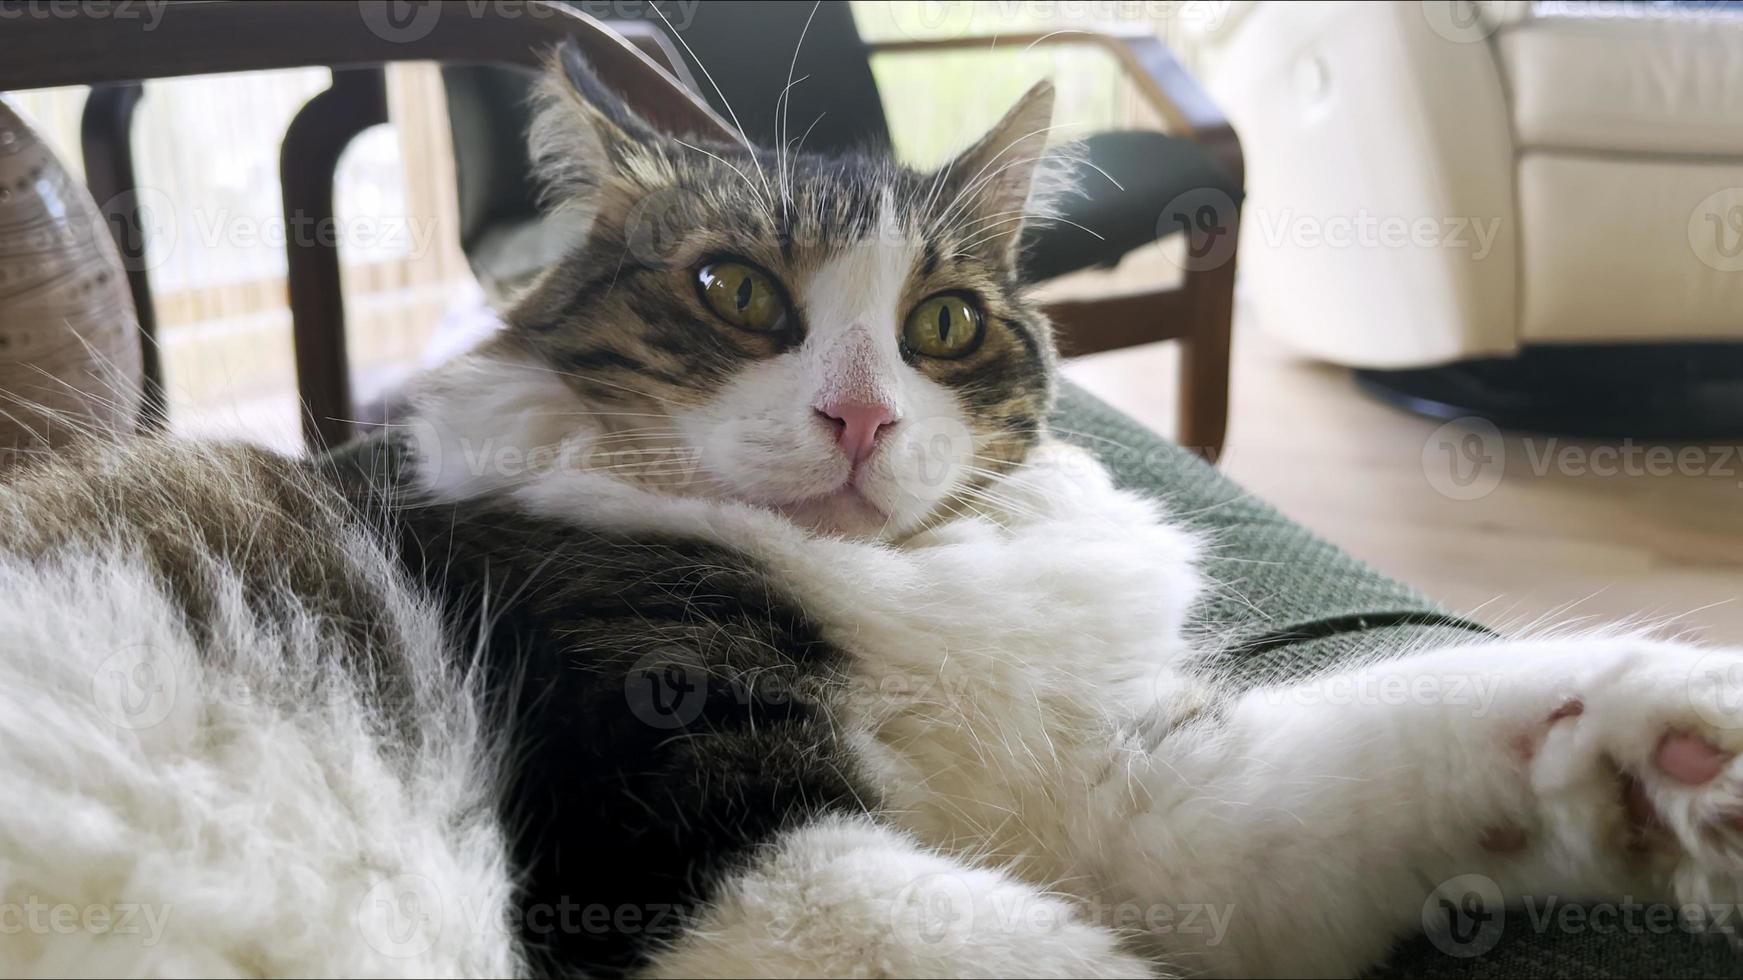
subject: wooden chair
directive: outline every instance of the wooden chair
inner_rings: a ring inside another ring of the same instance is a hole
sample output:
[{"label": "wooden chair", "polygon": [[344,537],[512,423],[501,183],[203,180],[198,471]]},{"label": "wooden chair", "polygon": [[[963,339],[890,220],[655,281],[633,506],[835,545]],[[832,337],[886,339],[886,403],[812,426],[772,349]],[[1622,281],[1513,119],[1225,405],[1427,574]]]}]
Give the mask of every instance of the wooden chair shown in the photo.
[{"label": "wooden chair", "polygon": [[[168,3],[150,34],[122,19],[23,17],[6,25],[8,55],[0,64],[0,91],[78,84],[93,85],[81,131],[88,185],[108,219],[127,268],[142,335],[146,392],[143,426],[164,425],[164,402],[150,286],[144,263],[129,134],[143,79],[312,66],[333,68],[332,85],[303,106],[288,128],[281,149],[280,170],[286,221],[316,228],[333,219],[332,173],[342,151],[365,128],[388,121],[382,64],[429,59],[451,65],[494,65],[531,73],[554,44],[572,38],[606,81],[652,121],[673,131],[731,133],[728,126],[701,96],[686,61],[668,33],[644,21],[605,24],[559,4],[457,6],[420,20],[425,10],[408,4],[222,0]],[[1201,147],[1223,170],[1218,182],[1228,206],[1207,205],[1200,196],[1176,194],[1177,215],[1158,210],[1157,228],[1179,227],[1187,235],[1187,269],[1180,287],[1135,295],[1059,303],[1049,308],[1067,356],[1168,339],[1182,343],[1180,442],[1213,459],[1221,448],[1227,417],[1230,325],[1242,160],[1238,141],[1228,123],[1157,39],[1076,33],[894,42],[868,46],[869,53],[1087,43],[1114,53],[1179,138]],[[291,235],[286,247],[297,376],[309,446],[333,446],[352,435],[352,401],[339,261],[334,242]]]}]

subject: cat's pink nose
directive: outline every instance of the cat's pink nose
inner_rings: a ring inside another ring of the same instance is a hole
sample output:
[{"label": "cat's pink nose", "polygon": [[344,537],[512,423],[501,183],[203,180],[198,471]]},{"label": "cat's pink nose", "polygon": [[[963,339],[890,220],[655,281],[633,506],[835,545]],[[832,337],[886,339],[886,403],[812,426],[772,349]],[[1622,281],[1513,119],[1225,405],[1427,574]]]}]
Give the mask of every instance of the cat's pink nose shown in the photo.
[{"label": "cat's pink nose", "polygon": [[835,428],[838,445],[856,466],[875,452],[878,437],[897,420],[891,407],[882,403],[842,400],[818,406],[815,411]]}]

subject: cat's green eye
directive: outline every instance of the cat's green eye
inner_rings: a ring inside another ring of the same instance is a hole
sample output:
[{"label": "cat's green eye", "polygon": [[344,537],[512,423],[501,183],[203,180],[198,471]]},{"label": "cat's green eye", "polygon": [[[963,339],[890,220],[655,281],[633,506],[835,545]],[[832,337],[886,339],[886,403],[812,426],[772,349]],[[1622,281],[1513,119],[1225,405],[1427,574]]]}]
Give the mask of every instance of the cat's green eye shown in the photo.
[{"label": "cat's green eye", "polygon": [[956,358],[966,355],[978,346],[983,335],[982,314],[970,300],[960,294],[948,293],[934,296],[920,303],[910,314],[904,327],[903,338],[907,349],[922,355],[939,358]]},{"label": "cat's green eye", "polygon": [[787,309],[783,298],[770,275],[755,267],[738,261],[719,261],[702,266],[697,273],[699,290],[704,301],[714,313],[733,326],[757,332],[772,332],[783,328],[787,321]]}]

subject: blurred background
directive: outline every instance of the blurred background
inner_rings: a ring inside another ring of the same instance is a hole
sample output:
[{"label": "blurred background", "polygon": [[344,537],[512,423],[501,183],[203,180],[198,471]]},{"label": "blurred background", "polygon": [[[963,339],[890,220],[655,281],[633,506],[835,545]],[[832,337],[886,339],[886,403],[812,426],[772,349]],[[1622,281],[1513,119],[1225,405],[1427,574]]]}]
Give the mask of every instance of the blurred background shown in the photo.
[{"label": "blurred background", "polygon": [[[155,295],[171,424],[180,433],[240,435],[296,451],[301,445],[285,280],[278,144],[295,111],[330,83],[325,68],[152,80],[133,129],[146,220],[147,259]],[[445,317],[465,322],[476,316],[478,288],[461,252],[448,110],[437,65],[420,63],[387,67],[391,122],[361,135],[343,155],[335,184],[354,378],[360,403],[449,348],[436,341]],[[1051,76],[1060,84],[1060,117],[1086,133],[1116,125],[1155,126],[1110,57],[1093,49],[1051,48],[1026,52],[880,56],[873,65],[899,155],[922,166],[941,162],[984,129],[1038,77]],[[1215,4],[981,4],[861,0],[852,4],[854,19],[867,40],[1085,29],[1153,32],[1181,43],[1180,22],[1214,14]],[[79,129],[85,86],[21,91],[10,95],[70,168],[82,174]],[[451,327],[465,337],[466,322]]]}]

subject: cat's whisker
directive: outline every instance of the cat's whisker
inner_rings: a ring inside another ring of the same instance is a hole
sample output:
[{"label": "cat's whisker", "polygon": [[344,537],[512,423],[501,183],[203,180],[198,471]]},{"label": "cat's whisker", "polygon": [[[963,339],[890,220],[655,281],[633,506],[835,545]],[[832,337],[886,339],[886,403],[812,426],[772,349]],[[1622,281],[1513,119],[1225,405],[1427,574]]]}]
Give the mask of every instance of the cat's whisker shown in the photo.
[{"label": "cat's whisker", "polygon": [[[28,437],[32,441],[44,447],[50,445],[47,436],[10,411],[0,407],[0,415]],[[47,414],[29,403],[28,400],[19,398],[8,392],[0,391],[0,396],[26,409],[33,410],[40,414]],[[18,451],[7,446],[7,451]]]},{"label": "cat's whisker", "polygon": [[985,487],[969,484],[961,488],[959,492],[969,499],[989,504],[1003,511],[1031,521],[1041,519],[1044,515],[1039,511],[1006,495],[991,490]]},{"label": "cat's whisker", "polygon": [[[579,411],[552,413],[558,417],[587,418],[645,418],[664,419],[670,421],[676,421],[676,417],[660,413],[614,412]],[[669,429],[671,426],[647,426],[647,430]]]},{"label": "cat's whisker", "polygon": [[682,462],[687,466],[700,462],[700,456],[682,447],[648,449],[638,448],[620,448],[607,450],[600,446],[603,455],[611,459],[620,461],[624,465],[649,465]]},{"label": "cat's whisker", "polygon": [[621,458],[621,454],[612,454],[612,458],[615,462],[590,464],[588,468],[601,470],[610,469],[631,469],[644,472],[657,472],[674,471],[681,468],[694,468],[701,465],[701,459],[677,454],[659,454],[643,458]]},{"label": "cat's whisker", "polygon": [[1044,153],[1023,159],[1011,160],[993,169],[998,162],[1025,140],[1047,132],[1056,127],[1050,126],[1026,134],[1008,143],[984,163],[963,185],[941,214],[930,225],[934,230],[955,214],[958,209],[969,204],[999,175],[1014,166],[1037,163],[1045,157]]},{"label": "cat's whisker", "polygon": [[731,104],[706,67],[676,28],[656,4],[649,4],[649,8],[666,24],[669,36],[677,40],[704,75],[725,108],[736,130],[739,140],[748,154],[761,179],[765,193],[764,199],[772,217],[773,193],[769,188],[767,177],[758,161],[756,148],[749,139]]},{"label": "cat's whisker", "polygon": [[585,383],[619,391],[652,401],[659,401],[658,396],[651,392],[645,391],[617,382],[607,381],[596,376],[583,374],[552,368],[552,372],[558,376],[571,378]]},{"label": "cat's whisker", "polygon": [[791,100],[790,95],[792,87],[811,77],[807,75],[794,80],[789,75],[789,81],[777,98],[777,112],[781,118],[780,126],[781,134],[777,147],[777,184],[779,188],[783,219],[789,221],[792,202],[791,175],[789,171],[789,146],[785,136],[786,120]]},{"label": "cat's whisker", "polygon": [[1025,208],[1015,208],[991,213],[982,217],[960,223],[960,228],[966,231],[972,231],[981,228],[998,219],[1009,217],[1040,220],[1048,217],[1047,213],[1029,210]]},{"label": "cat's whisker", "polygon": [[94,368],[87,377],[111,395],[106,399],[96,391],[72,388],[65,380],[48,372],[39,365],[31,365],[33,369],[79,396],[89,404],[93,402],[108,410],[124,427],[133,421],[129,414],[139,406],[142,393],[132,368],[118,365],[113,357],[80,332],[74,331],[70,333]]},{"label": "cat's whisker", "polygon": [[[1098,240],[1105,240],[1104,236],[1085,226],[1076,222],[1056,216],[1052,216],[1045,219],[1051,223],[1062,224],[1082,230]],[[997,233],[981,237],[959,247],[959,254],[970,252],[975,248],[990,241],[996,241],[1004,233]],[[993,223],[996,225],[1027,220],[1030,216],[1024,215]]]},{"label": "cat's whisker", "polygon": [[[743,171],[719,155],[707,149],[673,137],[673,142],[709,157],[730,169],[740,177],[756,198],[772,216],[773,199],[759,189]],[[754,155],[752,159],[754,165]]]},{"label": "cat's whisker", "polygon": [[[934,233],[945,225],[958,213],[973,207],[997,181],[998,177],[1013,167],[1031,165],[1039,169],[1045,167],[1049,161],[1057,158],[1064,151],[1044,146],[1035,156],[1010,161],[989,172],[988,171],[997,160],[997,156],[987,162],[977,174],[961,188],[953,202],[934,218],[929,227]],[[1057,124],[1030,134],[1032,136],[1065,128],[1073,124]],[[1014,143],[1000,151],[1000,156],[1015,147]]]},{"label": "cat's whisker", "polygon": [[777,166],[782,188],[783,217],[787,218],[791,203],[790,175],[788,169],[789,163],[786,152],[787,146],[788,118],[791,102],[791,90],[796,83],[794,77],[798,57],[815,15],[821,4],[821,0],[816,0],[800,33],[790,64],[786,84],[777,100],[777,108],[780,112],[779,139],[780,155]]},{"label": "cat's whisker", "polygon": [[928,231],[934,233],[943,226],[960,210],[973,204],[986,189],[992,186],[998,176],[1014,166],[1030,165],[1041,166],[1049,157],[1049,152],[1045,147],[1038,153],[1028,158],[1008,161],[996,169],[992,169],[999,160],[1012,150],[1018,148],[1024,141],[1062,129],[1074,128],[1076,124],[1053,124],[1029,132],[1012,140],[983,164],[981,168],[965,182],[951,202],[928,225]]},{"label": "cat's whisker", "polygon": [[1093,170],[1104,178],[1120,192],[1125,192],[1126,188],[1121,182],[1108,173],[1105,169],[1086,158],[1078,158],[1075,163]]},{"label": "cat's whisker", "polygon": [[[136,399],[125,392],[116,390],[118,386],[112,379],[98,379],[106,382],[112,394],[107,396],[95,391],[78,387],[40,365],[31,364],[29,369],[57,387],[63,388],[85,406],[96,406],[105,410],[124,427],[130,426],[132,404]],[[78,420],[90,426],[102,427],[103,423],[95,418],[84,418]],[[69,408],[65,422],[79,418]],[[49,411],[45,405],[40,410]]]},{"label": "cat's whisker", "polygon": [[1012,467],[1016,465],[1015,461],[1008,458],[1004,458],[971,453],[968,458],[982,461],[992,463],[1003,468],[997,472],[1003,474],[1007,474]]},{"label": "cat's whisker", "polygon": [[647,443],[651,439],[674,436],[670,429],[627,429],[621,432],[601,432],[595,436],[582,436],[587,445],[596,446],[618,443]]},{"label": "cat's whisker", "polygon": [[804,143],[819,122],[827,115],[826,111],[820,113],[807,128],[798,141],[797,145],[794,149],[792,154],[795,158],[802,155]]},{"label": "cat's whisker", "polygon": [[594,440],[633,438],[651,442],[658,440],[670,441],[680,445],[686,442],[685,437],[675,426],[667,424],[652,424],[623,427],[602,428],[592,433],[580,433],[581,437]]}]

